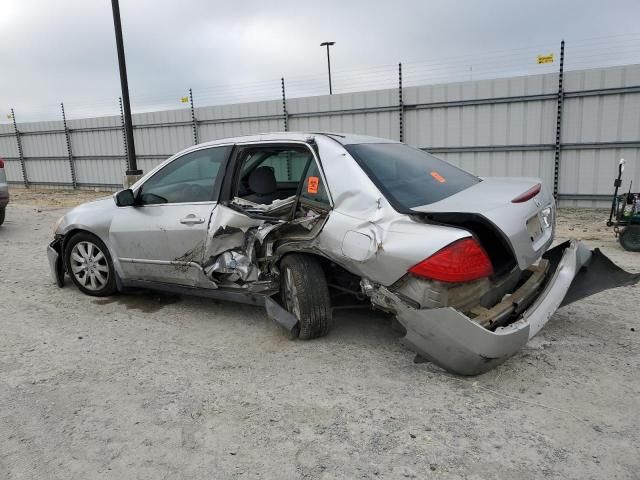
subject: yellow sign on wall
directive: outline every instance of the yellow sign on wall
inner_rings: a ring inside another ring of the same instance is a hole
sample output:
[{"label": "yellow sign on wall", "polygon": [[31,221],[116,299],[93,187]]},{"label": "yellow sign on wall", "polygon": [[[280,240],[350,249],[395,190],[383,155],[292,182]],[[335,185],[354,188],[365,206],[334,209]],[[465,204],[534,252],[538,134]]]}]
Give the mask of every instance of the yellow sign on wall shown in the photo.
[{"label": "yellow sign on wall", "polygon": [[189,101],[189,97],[187,96],[183,97],[181,97],[181,102],[184,103],[188,103]]},{"label": "yellow sign on wall", "polygon": [[542,64],[553,63],[554,61],[554,55],[555,54],[552,53],[545,55],[538,55],[537,58],[537,62],[538,64]]}]

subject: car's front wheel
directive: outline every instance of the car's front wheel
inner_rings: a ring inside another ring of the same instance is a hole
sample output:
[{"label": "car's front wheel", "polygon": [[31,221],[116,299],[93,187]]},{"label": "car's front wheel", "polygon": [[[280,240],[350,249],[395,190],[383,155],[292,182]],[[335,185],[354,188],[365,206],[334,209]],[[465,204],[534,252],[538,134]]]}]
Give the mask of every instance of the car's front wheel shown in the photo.
[{"label": "car's front wheel", "polygon": [[2,225],[4,223],[6,211],[6,207],[2,208],[0,208],[0,225]]},{"label": "car's front wheel", "polygon": [[326,335],[330,328],[332,320],[332,314],[329,290],[325,274],[319,261],[310,255],[298,254],[289,254],[280,263],[282,301],[285,308],[299,320],[299,339],[311,339]]},{"label": "car's front wheel", "polygon": [[69,274],[76,286],[85,294],[100,297],[112,295],[116,290],[115,276],[112,261],[108,250],[102,241],[94,235],[87,232],[83,232],[73,235],[67,242],[65,249],[65,263]]}]

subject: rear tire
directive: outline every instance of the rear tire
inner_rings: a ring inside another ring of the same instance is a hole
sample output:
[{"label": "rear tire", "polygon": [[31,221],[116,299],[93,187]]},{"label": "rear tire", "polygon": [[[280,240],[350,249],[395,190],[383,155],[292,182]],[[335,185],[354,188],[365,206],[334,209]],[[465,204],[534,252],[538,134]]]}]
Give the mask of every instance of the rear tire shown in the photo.
[{"label": "rear tire", "polygon": [[622,232],[619,237],[619,241],[621,245],[625,250],[633,252],[640,252],[640,225],[632,225],[625,228]]},{"label": "rear tire", "polygon": [[85,294],[99,297],[110,296],[116,292],[115,270],[108,250],[104,243],[96,236],[87,232],[81,232],[74,235],[66,242],[65,251],[65,265],[69,275],[76,286]]},{"label": "rear tire", "polygon": [[2,207],[4,208],[0,208],[0,225],[2,225],[4,223],[6,211],[6,207]]},{"label": "rear tire", "polygon": [[329,290],[325,274],[319,261],[312,256],[301,254],[290,254],[285,257],[280,264],[282,301],[285,308],[299,320],[299,338],[304,340],[316,338],[326,335],[330,329],[332,321],[332,314]]}]

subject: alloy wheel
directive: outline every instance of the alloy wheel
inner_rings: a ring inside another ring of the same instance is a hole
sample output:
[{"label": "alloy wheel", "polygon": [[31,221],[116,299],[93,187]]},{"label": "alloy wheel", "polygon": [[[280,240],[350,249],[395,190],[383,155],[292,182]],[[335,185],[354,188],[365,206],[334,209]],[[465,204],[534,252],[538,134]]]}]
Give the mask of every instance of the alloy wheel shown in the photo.
[{"label": "alloy wheel", "polygon": [[286,306],[289,311],[297,318],[300,319],[300,309],[297,289],[294,280],[292,271],[288,267],[285,271],[285,281],[284,290]]},{"label": "alloy wheel", "polygon": [[97,245],[89,241],[82,241],[74,245],[72,249],[70,259],[71,263],[70,267],[73,275],[80,284],[88,290],[97,291],[105,287],[109,279],[109,266],[105,255]]}]

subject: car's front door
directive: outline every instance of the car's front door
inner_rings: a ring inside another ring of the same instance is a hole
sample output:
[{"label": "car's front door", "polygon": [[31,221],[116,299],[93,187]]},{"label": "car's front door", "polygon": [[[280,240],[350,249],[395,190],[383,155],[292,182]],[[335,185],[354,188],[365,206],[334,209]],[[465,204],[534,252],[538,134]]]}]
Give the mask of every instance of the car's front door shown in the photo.
[{"label": "car's front door", "polygon": [[202,277],[201,271],[208,225],[215,206],[230,146],[217,146],[192,151],[175,159],[154,174],[136,192],[136,206],[120,207],[113,219],[110,230],[110,239],[126,280],[145,280],[196,286]]}]

